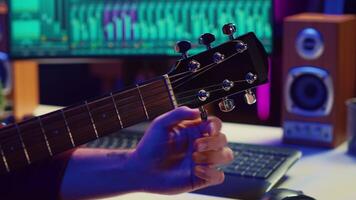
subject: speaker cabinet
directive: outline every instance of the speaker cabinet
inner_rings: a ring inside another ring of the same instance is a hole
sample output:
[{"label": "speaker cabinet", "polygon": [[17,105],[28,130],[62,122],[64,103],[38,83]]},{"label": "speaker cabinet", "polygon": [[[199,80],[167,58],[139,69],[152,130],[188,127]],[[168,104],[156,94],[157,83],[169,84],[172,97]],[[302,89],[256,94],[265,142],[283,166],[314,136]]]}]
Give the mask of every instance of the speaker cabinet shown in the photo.
[{"label": "speaker cabinet", "polygon": [[353,96],[356,63],[356,20],[355,16],[349,15],[328,15],[320,14],[305,13],[287,17],[284,22],[283,55],[283,59],[284,99],[282,109],[282,121],[284,132],[284,141],[288,143],[303,144],[325,147],[334,147],[344,141],[346,137],[346,113],[345,100]]}]

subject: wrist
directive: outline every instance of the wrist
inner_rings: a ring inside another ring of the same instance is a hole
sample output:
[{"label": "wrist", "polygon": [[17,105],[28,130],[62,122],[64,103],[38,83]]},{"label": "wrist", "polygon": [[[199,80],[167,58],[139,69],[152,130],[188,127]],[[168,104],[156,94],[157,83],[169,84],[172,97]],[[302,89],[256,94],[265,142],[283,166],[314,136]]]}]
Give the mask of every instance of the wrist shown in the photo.
[{"label": "wrist", "polygon": [[128,171],[129,174],[132,174],[132,183],[135,187],[135,191],[138,192],[152,192],[150,188],[154,185],[153,180],[155,180],[155,178],[152,174],[149,161],[147,161],[140,156],[139,152],[135,151],[128,152],[127,159],[125,163],[125,167]]},{"label": "wrist", "polygon": [[[134,152],[132,151],[127,151],[123,153],[122,152],[118,153],[114,151],[107,154],[107,157],[117,163],[117,165],[113,166],[113,170],[108,170],[111,171],[115,171],[115,178],[117,181],[118,190],[121,191],[126,191],[125,193],[142,191],[142,179],[141,166],[134,158],[133,160]],[[109,174],[110,178],[113,176]]]},{"label": "wrist", "polygon": [[91,149],[78,149],[73,155],[68,165],[62,184],[61,192],[64,199],[100,198],[106,196],[118,195],[121,194],[138,191],[140,190],[140,183],[134,168],[130,166],[129,158],[132,152],[125,150]]}]

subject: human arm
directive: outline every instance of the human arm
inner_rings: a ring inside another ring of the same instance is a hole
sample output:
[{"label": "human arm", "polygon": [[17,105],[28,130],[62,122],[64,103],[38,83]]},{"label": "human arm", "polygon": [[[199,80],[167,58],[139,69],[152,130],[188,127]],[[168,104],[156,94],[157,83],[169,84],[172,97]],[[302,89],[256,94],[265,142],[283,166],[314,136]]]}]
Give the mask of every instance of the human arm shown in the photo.
[{"label": "human arm", "polygon": [[70,158],[74,150],[70,150],[60,154],[48,159],[34,163],[22,169],[17,170],[10,173],[6,174],[0,176],[0,200],[10,199],[14,200],[21,199],[57,199],[58,197],[61,182],[66,168],[67,162]]},{"label": "human arm", "polygon": [[151,125],[146,132],[142,140],[135,151],[78,149],[73,155],[69,163],[62,183],[61,194],[64,199],[81,199],[116,195],[136,191],[152,192],[157,193],[171,194],[190,191],[200,188],[220,183],[224,180],[224,173],[216,169],[217,165],[228,163],[232,160],[232,151],[226,146],[226,137],[220,132],[221,126],[221,122],[216,118],[212,118],[205,122],[199,121],[199,111],[195,109],[191,109],[182,107],[158,117]]}]

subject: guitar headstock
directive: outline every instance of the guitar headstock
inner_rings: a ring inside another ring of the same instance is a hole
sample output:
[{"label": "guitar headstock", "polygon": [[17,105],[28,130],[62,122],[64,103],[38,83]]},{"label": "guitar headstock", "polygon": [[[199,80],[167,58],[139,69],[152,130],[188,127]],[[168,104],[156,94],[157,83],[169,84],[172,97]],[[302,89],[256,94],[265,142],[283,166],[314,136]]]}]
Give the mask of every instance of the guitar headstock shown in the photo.
[{"label": "guitar headstock", "polygon": [[[229,36],[229,41],[215,47],[211,47],[211,43],[216,39],[212,34],[203,34],[199,39],[199,43],[206,46],[207,50],[196,55],[188,56],[186,52],[190,49],[190,45],[185,41],[177,43],[176,50],[183,54],[182,58],[177,62],[172,71],[168,74],[172,84],[172,88],[178,105],[185,105],[194,108],[200,107],[206,104],[220,100],[219,106],[222,111],[227,112],[231,111],[235,106],[233,100],[227,97],[238,93],[245,92],[244,97],[248,104],[252,104],[256,102],[256,98],[251,89],[268,82],[268,57],[266,52],[260,41],[257,38],[254,33],[250,33],[234,38],[232,34],[236,31],[236,27],[230,23],[223,27],[223,33]],[[239,73],[234,73],[237,67]]]}]

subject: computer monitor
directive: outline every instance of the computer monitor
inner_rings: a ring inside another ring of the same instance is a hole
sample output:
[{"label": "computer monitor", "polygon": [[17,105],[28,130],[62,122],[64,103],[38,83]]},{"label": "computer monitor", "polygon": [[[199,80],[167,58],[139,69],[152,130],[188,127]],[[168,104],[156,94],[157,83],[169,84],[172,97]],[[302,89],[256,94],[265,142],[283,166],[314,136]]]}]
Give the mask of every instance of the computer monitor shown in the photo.
[{"label": "computer monitor", "polygon": [[10,16],[10,57],[15,58],[68,57],[87,57],[145,55],[176,55],[173,48],[177,40],[189,40],[194,44],[191,53],[203,52],[204,47],[198,45],[198,37],[203,33],[210,32],[216,36],[216,44],[222,43],[228,39],[221,33],[221,27],[228,22],[234,22],[237,26],[237,34],[242,34],[251,31],[255,32],[266,48],[268,52],[272,52],[272,0],[104,0],[10,0],[9,4]]}]

